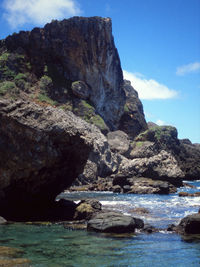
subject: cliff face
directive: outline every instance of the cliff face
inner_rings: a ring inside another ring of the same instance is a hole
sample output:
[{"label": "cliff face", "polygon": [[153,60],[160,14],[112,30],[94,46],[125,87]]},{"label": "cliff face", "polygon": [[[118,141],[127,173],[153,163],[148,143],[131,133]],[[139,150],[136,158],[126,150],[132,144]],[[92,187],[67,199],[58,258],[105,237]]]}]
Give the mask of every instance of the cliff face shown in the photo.
[{"label": "cliff face", "polygon": [[[23,54],[30,63],[32,71],[39,79],[45,74],[52,78],[53,84],[52,89],[48,87],[48,94],[55,100],[62,102],[73,98],[74,92],[76,97],[85,99],[94,106],[95,110],[104,120],[111,130],[117,129],[120,118],[124,110],[125,98],[125,94],[123,88],[123,77],[118,54],[113,41],[111,20],[107,18],[94,17],[90,18],[74,17],[70,19],[61,21],[54,21],[46,26],[42,29],[36,28],[29,32],[23,32],[7,37],[2,44],[13,53]],[[85,85],[82,89],[82,94],[77,93],[77,90],[71,90],[71,83],[77,81],[84,81]],[[72,106],[77,104],[72,102]]]},{"label": "cliff face", "polygon": [[145,120],[142,103],[141,102],[138,96],[138,94],[136,90],[132,87],[130,81],[124,80],[124,82],[123,86],[126,96],[126,102],[124,108],[124,112],[122,116],[121,117],[119,125],[119,129],[127,133],[131,138],[135,138],[138,134],[147,129],[147,124]]}]

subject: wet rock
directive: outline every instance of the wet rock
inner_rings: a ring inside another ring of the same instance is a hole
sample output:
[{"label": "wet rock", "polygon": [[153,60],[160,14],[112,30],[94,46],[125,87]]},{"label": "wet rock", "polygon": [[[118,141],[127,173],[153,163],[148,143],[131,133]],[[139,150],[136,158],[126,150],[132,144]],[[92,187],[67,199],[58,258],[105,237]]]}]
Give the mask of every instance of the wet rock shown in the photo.
[{"label": "wet rock", "polygon": [[100,202],[94,199],[85,199],[87,200],[83,200],[77,205],[74,217],[75,220],[80,220],[84,219],[87,220],[91,219],[92,216],[94,216],[94,214],[100,211],[101,211],[101,206],[102,206]]},{"label": "wet rock", "polygon": [[131,186],[129,185],[124,185],[123,188],[123,193],[126,193],[130,191],[131,190]]},{"label": "wet rock", "polygon": [[76,211],[74,217],[75,220],[80,220],[85,219],[87,220],[91,218],[94,212],[94,210],[90,204],[84,203],[82,203],[78,205],[76,209]]},{"label": "wet rock", "polygon": [[8,247],[4,246],[0,246],[0,257],[12,257],[12,258],[21,256],[24,253],[23,250],[16,248]]},{"label": "wet rock", "polygon": [[139,208],[135,208],[128,211],[132,213],[133,211],[133,213],[142,214],[149,214],[149,210],[145,208],[141,207],[137,207]]},{"label": "wet rock", "polygon": [[187,216],[181,220],[181,221],[177,227],[177,231],[184,234],[200,234],[200,213],[195,213],[197,214],[192,214]]},{"label": "wet rock", "polygon": [[3,267],[31,267],[31,261],[27,259],[19,258],[15,258],[17,259],[0,259],[0,266]]},{"label": "wet rock", "polygon": [[118,185],[116,185],[112,187],[113,194],[114,193],[121,193],[122,192],[122,188]]},{"label": "wet rock", "polygon": [[167,231],[173,232],[171,231],[176,231],[176,225],[172,224],[168,226]]},{"label": "wet rock", "polygon": [[136,227],[141,225],[141,222],[137,221],[137,223],[132,217],[124,215],[119,213],[113,212],[106,212],[104,213],[100,213],[95,216],[88,222],[87,229],[90,230],[100,232],[119,233],[123,233],[134,232]]},{"label": "wet rock", "polygon": [[200,192],[191,193],[185,192],[179,192],[178,196],[179,194],[179,197],[200,197]]},{"label": "wet rock", "polygon": [[149,233],[153,233],[158,232],[158,229],[153,226],[149,225],[150,224],[145,224],[143,228],[143,232],[151,234]]}]

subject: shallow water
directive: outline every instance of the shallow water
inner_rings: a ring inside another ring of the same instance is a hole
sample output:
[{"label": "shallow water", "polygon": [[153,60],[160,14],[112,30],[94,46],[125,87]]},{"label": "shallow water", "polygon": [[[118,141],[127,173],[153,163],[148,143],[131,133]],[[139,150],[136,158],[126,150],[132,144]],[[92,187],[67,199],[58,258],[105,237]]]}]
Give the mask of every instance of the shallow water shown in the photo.
[{"label": "shallow water", "polygon": [[[31,266],[36,267],[41,267],[100,266],[180,266],[200,266],[200,239],[190,239],[185,240],[181,236],[163,231],[153,234],[142,234],[138,233],[124,237],[93,233],[82,230],[72,230],[66,229],[61,225],[57,224],[50,226],[25,225],[17,222],[17,224],[3,225],[0,228],[0,246],[8,246],[22,249],[24,253],[23,257],[33,260]],[[148,209],[150,213],[144,216],[140,216],[144,221],[152,224],[157,227],[165,228],[169,223],[176,223],[186,215],[198,211],[200,204],[200,198],[184,197],[180,197],[176,194],[168,196],[160,195],[135,195],[104,193],[90,193],[86,192],[78,193],[63,193],[62,197],[70,198],[76,200],[83,198],[95,197],[102,202],[104,208],[119,210],[127,214],[133,214],[132,209],[138,207],[144,207]],[[197,185],[200,190],[200,181],[192,183]],[[193,191],[189,187],[187,191]],[[180,190],[186,191],[186,188]]]}]

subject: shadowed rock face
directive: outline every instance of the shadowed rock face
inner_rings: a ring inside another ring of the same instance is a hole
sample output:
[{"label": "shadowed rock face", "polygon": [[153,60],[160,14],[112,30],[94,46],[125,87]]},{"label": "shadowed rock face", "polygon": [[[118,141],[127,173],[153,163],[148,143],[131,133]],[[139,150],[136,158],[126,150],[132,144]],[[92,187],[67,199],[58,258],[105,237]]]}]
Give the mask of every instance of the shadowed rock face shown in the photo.
[{"label": "shadowed rock face", "polygon": [[0,102],[0,214],[6,218],[11,219],[26,215],[28,219],[31,214],[37,213],[39,214],[42,207],[47,208],[54,200],[56,196],[72,183],[75,179],[82,171],[91,151],[96,147],[105,152],[107,145],[105,138],[96,127],[88,124],[74,115],[73,113],[50,107],[43,108],[33,103],[29,103],[24,101],[12,101],[1,99]]},{"label": "shadowed rock face", "polygon": [[[54,21],[48,24],[42,29],[36,28],[29,32],[22,31],[18,34],[7,37],[3,43],[9,51],[16,52],[20,51],[28,57],[34,72],[39,78],[43,72],[45,65],[52,69],[53,65],[53,72],[57,72],[70,83],[74,81],[84,81],[88,87],[87,95],[89,99],[94,106],[96,110],[103,118],[111,130],[117,129],[118,123],[124,110],[125,98],[125,94],[123,88],[123,77],[118,53],[115,47],[112,32],[111,19],[107,18],[93,17],[88,18],[80,17],[74,17],[70,19],[61,21]],[[57,92],[59,97],[60,92]]]},{"label": "shadowed rock face", "polygon": [[119,129],[123,131],[128,134],[131,139],[135,138],[138,134],[147,129],[147,124],[145,120],[142,103],[141,102],[138,96],[138,94],[136,90],[132,87],[130,81],[124,80],[124,82],[123,86],[126,96],[126,103],[124,107],[124,112],[120,120]]}]

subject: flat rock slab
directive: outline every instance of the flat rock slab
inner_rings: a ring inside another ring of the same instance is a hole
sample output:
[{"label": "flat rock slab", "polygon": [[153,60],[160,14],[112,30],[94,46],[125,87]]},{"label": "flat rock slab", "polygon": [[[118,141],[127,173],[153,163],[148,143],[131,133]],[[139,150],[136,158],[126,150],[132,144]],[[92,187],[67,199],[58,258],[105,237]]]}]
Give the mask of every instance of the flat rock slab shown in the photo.
[{"label": "flat rock slab", "polygon": [[107,212],[105,213],[100,213],[95,216],[88,222],[87,229],[90,230],[99,232],[116,233],[125,233],[134,232],[134,231],[136,227],[136,223],[134,219],[130,216],[129,216],[114,212]]}]

